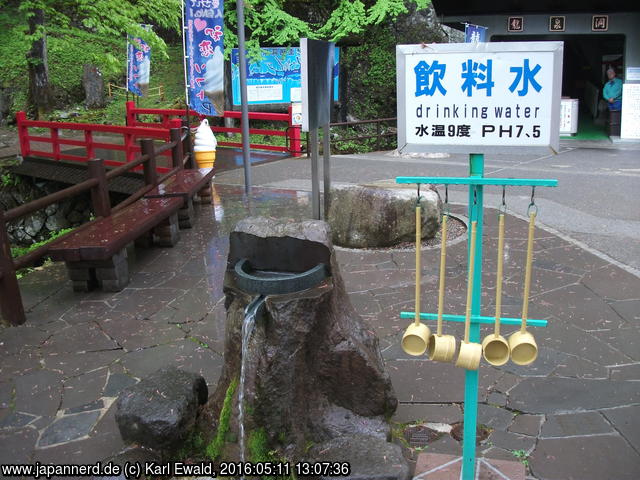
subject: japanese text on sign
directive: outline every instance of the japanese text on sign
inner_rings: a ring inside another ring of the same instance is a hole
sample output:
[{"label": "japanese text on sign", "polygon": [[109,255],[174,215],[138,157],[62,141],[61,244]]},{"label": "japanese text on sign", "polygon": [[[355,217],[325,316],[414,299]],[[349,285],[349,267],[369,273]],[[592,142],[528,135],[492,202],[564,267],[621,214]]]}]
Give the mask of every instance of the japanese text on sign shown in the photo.
[{"label": "japanese text on sign", "polygon": [[399,149],[406,151],[442,151],[480,153],[479,146],[491,146],[493,150],[513,150],[530,147],[528,151],[547,148],[557,150],[558,139],[562,46],[560,42],[526,43],[486,43],[479,47],[466,44],[448,44],[427,46],[399,46],[397,51],[398,65],[398,113]]},{"label": "japanese text on sign", "polygon": [[191,108],[199,113],[207,115],[221,115],[224,111],[224,87],[223,0],[186,0],[184,6],[184,20],[187,31],[186,40],[186,53],[188,58],[187,75],[187,85],[188,101]]}]

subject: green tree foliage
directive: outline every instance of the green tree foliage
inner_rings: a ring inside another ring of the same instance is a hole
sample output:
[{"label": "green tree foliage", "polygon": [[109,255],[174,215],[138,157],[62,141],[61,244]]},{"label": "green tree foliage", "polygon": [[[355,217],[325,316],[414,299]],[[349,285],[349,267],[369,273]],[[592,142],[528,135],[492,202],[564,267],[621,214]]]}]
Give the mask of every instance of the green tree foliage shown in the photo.
[{"label": "green tree foliage", "polygon": [[[245,0],[245,20],[248,50],[255,54],[260,45],[271,46],[289,46],[297,45],[302,37],[326,40],[337,42],[348,38],[365,34],[369,27],[394,19],[400,14],[407,13],[411,6],[421,9],[426,8],[431,0],[316,0],[311,2],[300,0]],[[237,46],[236,0],[225,0],[225,43],[227,55],[231,48]]]},{"label": "green tree foliage", "polygon": [[[58,103],[64,103],[65,96],[80,88],[82,65],[88,63],[98,66],[107,76],[124,72],[124,56],[127,34],[142,37],[153,49],[155,55],[166,56],[166,46],[164,41],[152,31],[148,31],[141,27],[140,23],[149,23],[165,29],[180,30],[180,0],[147,0],[143,1],[113,0],[30,0],[24,1],[0,0],[0,27],[0,48],[0,83],[5,86],[23,83],[27,62],[49,62],[51,84],[57,93]],[[42,37],[47,37],[47,48],[48,58],[28,58],[29,48]],[[38,11],[44,12],[45,22],[29,33],[28,20]]]},{"label": "green tree foliage", "polygon": [[[126,34],[142,37],[153,48],[154,66],[159,58],[166,57],[166,43],[158,34],[142,29],[139,24],[152,24],[166,37],[176,41],[180,32],[181,2],[177,0],[0,0],[0,88],[14,89],[14,109],[24,109],[27,96],[27,55],[34,41],[46,34],[50,80],[56,108],[64,108],[83,99],[82,66],[87,63],[98,66],[107,81],[122,84],[125,74]],[[390,76],[393,72],[393,42],[398,40],[394,27],[395,20],[411,11],[424,9],[431,0],[245,0],[245,19],[248,48],[252,56],[260,56],[260,46],[295,46],[301,37],[329,40],[350,48],[345,49],[344,66],[350,63],[356,69],[372,68],[370,75],[350,74],[350,80],[362,83],[362,88],[381,98],[394,83]],[[227,56],[237,44],[236,0],[225,0],[225,43]],[[27,20],[37,8],[45,13],[44,25],[30,36]],[[362,118],[369,116],[378,108],[361,108],[356,114]],[[360,57],[361,64],[350,60],[348,50]]]}]

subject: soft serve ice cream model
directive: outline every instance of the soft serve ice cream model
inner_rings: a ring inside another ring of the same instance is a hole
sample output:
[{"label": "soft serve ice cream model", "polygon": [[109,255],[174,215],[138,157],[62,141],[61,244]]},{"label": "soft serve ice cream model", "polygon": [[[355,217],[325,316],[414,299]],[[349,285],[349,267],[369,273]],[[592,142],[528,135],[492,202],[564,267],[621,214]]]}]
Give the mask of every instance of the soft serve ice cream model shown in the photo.
[{"label": "soft serve ice cream model", "polygon": [[207,119],[203,119],[200,125],[197,129],[195,137],[194,146],[195,159],[199,168],[212,168],[215,161],[216,153],[217,141],[209,124]]}]

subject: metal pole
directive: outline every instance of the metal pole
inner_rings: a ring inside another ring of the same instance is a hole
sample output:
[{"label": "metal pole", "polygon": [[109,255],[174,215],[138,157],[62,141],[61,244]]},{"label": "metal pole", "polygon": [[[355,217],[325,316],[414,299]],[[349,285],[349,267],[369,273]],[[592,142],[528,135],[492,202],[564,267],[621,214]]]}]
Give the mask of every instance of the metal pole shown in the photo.
[{"label": "metal pole", "polygon": [[320,211],[320,203],[319,180],[319,167],[318,136],[318,128],[309,129],[309,140],[310,148],[309,148],[311,160],[312,174],[312,219],[321,220]]},{"label": "metal pole", "polygon": [[330,167],[330,123],[326,123],[323,127],[323,177],[324,199],[324,219],[327,220],[330,206],[330,190],[331,186]]},{"label": "metal pole", "polygon": [[187,42],[188,28],[185,24],[185,5],[183,0],[181,3],[182,7],[181,14],[182,31],[183,47],[183,71],[184,75],[185,95],[185,116],[187,127],[187,135],[190,135],[190,111],[189,90],[187,68],[187,60],[189,57],[187,54],[187,48],[186,46]]},{"label": "metal pole", "polygon": [[[463,434],[463,441],[462,480],[471,480],[475,479],[476,447],[476,435],[478,402],[479,370],[467,370],[465,374],[465,388]],[[477,240],[475,245],[474,266],[475,273],[472,288],[472,316],[480,316],[481,310],[482,264],[483,200],[483,185],[469,185],[469,205],[468,210],[469,222],[477,221]],[[470,154],[470,177],[477,177],[482,178],[484,173],[484,154]],[[472,321],[470,331],[470,341],[480,343],[480,323],[477,319]],[[468,259],[470,256],[470,239],[468,245]]]},{"label": "metal pole", "polygon": [[251,186],[249,127],[247,95],[247,80],[244,21],[244,0],[237,0],[236,4],[237,8],[238,42],[239,52],[240,76],[241,98],[241,125],[243,152],[243,160],[245,183],[245,193],[249,194]]}]

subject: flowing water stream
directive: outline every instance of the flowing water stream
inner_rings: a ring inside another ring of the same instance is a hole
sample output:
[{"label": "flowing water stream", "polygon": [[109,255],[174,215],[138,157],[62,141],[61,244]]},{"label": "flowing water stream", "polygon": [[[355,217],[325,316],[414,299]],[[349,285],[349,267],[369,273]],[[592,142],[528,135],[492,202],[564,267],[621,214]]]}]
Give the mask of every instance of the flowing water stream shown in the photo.
[{"label": "flowing water stream", "polygon": [[[244,392],[246,372],[246,365],[248,358],[248,351],[250,338],[255,326],[256,314],[260,307],[264,304],[265,298],[262,294],[253,300],[245,309],[245,317],[242,326],[242,333],[241,368],[238,399],[239,405],[239,434],[241,461],[243,464],[245,461],[245,443],[244,420]],[[241,478],[244,480],[244,474]]]}]

